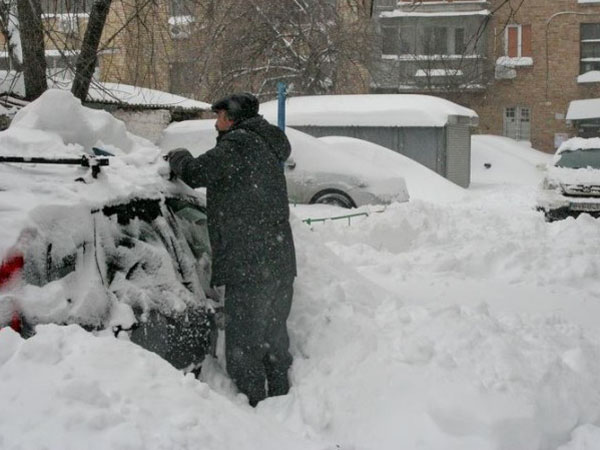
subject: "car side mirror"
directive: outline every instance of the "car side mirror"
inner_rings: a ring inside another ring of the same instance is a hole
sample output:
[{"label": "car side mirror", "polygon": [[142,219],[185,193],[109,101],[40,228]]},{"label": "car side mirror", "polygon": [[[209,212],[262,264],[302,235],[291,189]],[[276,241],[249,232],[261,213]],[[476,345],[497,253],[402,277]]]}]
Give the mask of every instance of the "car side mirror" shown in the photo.
[{"label": "car side mirror", "polygon": [[295,169],[296,166],[296,162],[292,159],[294,158],[288,158],[284,163],[284,167],[287,169],[291,170]]}]

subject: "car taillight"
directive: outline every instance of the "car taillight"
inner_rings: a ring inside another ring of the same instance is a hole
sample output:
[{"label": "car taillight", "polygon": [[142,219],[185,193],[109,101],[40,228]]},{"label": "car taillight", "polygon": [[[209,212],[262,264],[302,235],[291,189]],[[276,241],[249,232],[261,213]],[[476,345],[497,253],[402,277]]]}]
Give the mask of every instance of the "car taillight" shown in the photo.
[{"label": "car taillight", "polygon": [[20,333],[22,330],[22,320],[19,314],[15,312],[12,317],[10,323],[10,327],[16,332]]},{"label": "car taillight", "polygon": [[0,289],[17,276],[24,267],[24,259],[23,255],[19,254],[15,254],[8,257],[0,266]]}]

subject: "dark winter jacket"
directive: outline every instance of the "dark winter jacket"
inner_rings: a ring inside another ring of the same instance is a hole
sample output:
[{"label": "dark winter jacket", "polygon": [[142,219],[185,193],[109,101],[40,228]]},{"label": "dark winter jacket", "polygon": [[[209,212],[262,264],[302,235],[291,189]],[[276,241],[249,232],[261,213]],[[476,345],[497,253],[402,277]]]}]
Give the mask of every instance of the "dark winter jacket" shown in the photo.
[{"label": "dark winter jacket", "polygon": [[170,163],[172,171],[190,187],[207,187],[207,205],[208,227],[213,254],[212,285],[221,285],[257,282],[296,276],[295,250],[289,220],[289,210],[283,163],[290,156],[291,148],[286,136],[280,129],[270,124],[259,115],[236,124],[229,130],[218,137],[216,146],[195,159],[186,149],[171,154]]}]

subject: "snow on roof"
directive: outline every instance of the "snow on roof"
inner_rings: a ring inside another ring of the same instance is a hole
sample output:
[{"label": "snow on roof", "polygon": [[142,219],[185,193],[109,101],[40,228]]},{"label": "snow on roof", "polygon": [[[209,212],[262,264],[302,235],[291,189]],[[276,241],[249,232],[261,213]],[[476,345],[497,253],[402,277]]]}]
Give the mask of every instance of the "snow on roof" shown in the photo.
[{"label": "snow on roof", "polygon": [[589,83],[600,82],[600,71],[589,71],[583,74],[582,74],[577,77],[577,82],[580,83]]},{"label": "snow on roof", "polygon": [[488,16],[490,15],[490,11],[486,9],[485,10],[469,11],[429,11],[431,12],[423,11],[407,11],[399,9],[395,9],[397,10],[381,12],[380,16],[381,18],[400,17],[443,17],[466,16],[473,16],[477,15]]},{"label": "snow on roof", "polygon": [[[378,126],[411,127],[443,127],[448,123],[451,116],[463,116],[473,118],[479,117],[475,111],[438,97],[424,95],[406,94],[377,94],[375,95],[330,95],[293,97],[288,99],[286,103],[286,124],[290,126]],[[260,111],[270,122],[277,123],[277,100],[261,104]]]},{"label": "snow on roof", "polygon": [[579,150],[600,149],[600,138],[585,138],[575,137],[570,139],[569,139],[562,143],[556,152],[556,155],[559,155],[564,152],[569,151]]},{"label": "snow on roof", "polygon": [[580,120],[589,119],[600,118],[600,97],[595,99],[591,99],[575,100],[570,102],[568,110],[566,117],[567,120]]},{"label": "snow on roof", "polygon": [[512,67],[533,66],[533,57],[515,57],[501,56],[496,61],[496,65],[506,66],[508,67]]},{"label": "snow on roof", "polygon": [[90,87],[88,98],[91,101],[107,103],[124,103],[129,105],[160,106],[165,106],[171,108],[210,110],[210,104],[194,100],[184,97],[166,92],[152,89],[117,83],[106,83],[94,82]]},{"label": "snow on roof", "polygon": [[457,69],[418,69],[415,74],[416,77],[434,77],[455,76],[462,76],[464,71]]},{"label": "snow on roof", "polygon": [[[115,104],[123,104],[131,106],[143,106],[155,108],[180,108],[190,110],[210,110],[210,104],[162,91],[119,83],[113,83],[93,81],[89,88],[88,101]],[[12,71],[0,71],[0,91],[25,97],[25,90],[22,74]],[[49,77],[48,81],[49,87],[69,91],[73,80],[55,80]]]}]

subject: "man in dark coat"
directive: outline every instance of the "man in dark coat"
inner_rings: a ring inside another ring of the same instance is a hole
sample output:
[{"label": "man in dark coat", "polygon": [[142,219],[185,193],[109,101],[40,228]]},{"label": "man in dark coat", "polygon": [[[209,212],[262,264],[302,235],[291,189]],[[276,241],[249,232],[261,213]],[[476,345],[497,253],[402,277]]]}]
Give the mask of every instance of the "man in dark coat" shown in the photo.
[{"label": "man in dark coat", "polygon": [[186,150],[179,149],[169,153],[170,166],[175,175],[192,187],[207,187],[208,228],[213,252],[212,286],[225,286],[225,341],[227,370],[241,392],[247,395],[252,407],[267,396],[284,395],[289,391],[288,370],[292,363],[286,321],[290,311],[296,267],[294,244],[289,221],[289,210],[284,172],[284,162],[290,155],[291,147],[284,133],[258,115],[259,101],[250,94],[233,94],[213,104],[211,109],[218,114],[216,125],[219,134],[216,147],[195,158]]}]

